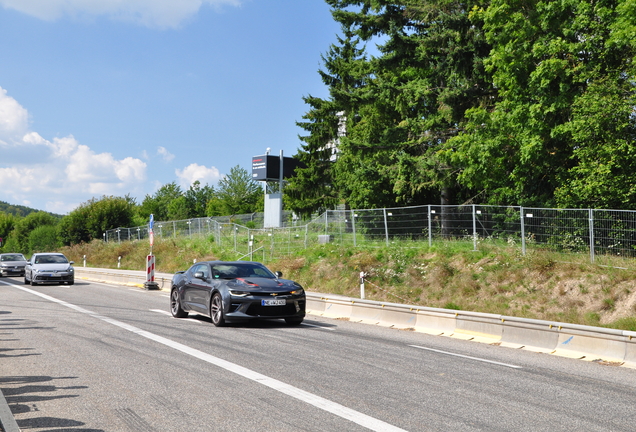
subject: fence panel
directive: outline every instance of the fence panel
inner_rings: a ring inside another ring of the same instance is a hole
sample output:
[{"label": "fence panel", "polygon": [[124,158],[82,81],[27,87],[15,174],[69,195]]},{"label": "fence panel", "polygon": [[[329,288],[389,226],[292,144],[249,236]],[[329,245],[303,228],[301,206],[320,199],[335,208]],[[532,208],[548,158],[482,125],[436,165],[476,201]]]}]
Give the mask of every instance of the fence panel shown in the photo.
[{"label": "fence panel", "polygon": [[[540,247],[557,251],[588,254],[591,261],[611,265],[632,265],[631,261],[624,261],[636,257],[636,212],[624,210],[561,209],[473,205],[452,206],[429,205],[423,206],[378,209],[330,210],[307,221],[301,221],[290,212],[284,212],[282,228],[263,228],[264,213],[155,222],[154,233],[157,238],[167,238],[181,236],[213,236],[216,244],[236,251],[238,259],[252,258],[265,261],[290,255],[318,243],[330,243],[345,245],[389,246],[394,242],[457,241],[472,241],[476,250],[481,242],[500,242],[521,247],[524,254],[527,248]],[[148,239],[148,226],[110,229],[104,233],[104,240],[109,242],[138,241]]]}]

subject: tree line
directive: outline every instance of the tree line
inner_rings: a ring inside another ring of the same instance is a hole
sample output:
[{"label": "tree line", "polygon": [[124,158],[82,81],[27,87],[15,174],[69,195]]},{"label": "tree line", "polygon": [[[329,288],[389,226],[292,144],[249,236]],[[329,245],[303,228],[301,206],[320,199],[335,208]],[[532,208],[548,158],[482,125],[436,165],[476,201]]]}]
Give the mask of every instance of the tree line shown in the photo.
[{"label": "tree line", "polygon": [[[296,157],[303,165],[284,187],[286,208],[304,216],[342,205],[360,209],[432,204],[481,204],[571,208],[634,209],[636,202],[636,143],[636,0],[475,0],[471,2],[451,0],[325,0],[342,30],[322,57],[323,65],[319,73],[330,94],[325,99],[309,95],[303,98],[309,109],[297,124],[304,130]],[[33,213],[22,217],[0,212],[0,235],[5,241],[4,250],[33,251],[50,241],[68,245],[101,237],[108,228],[144,225],[152,213],[157,221],[249,213],[263,210],[263,192],[246,171],[237,166],[215,187],[195,183],[185,192],[173,181],[138,203],[129,197],[104,197],[86,202],[60,220],[49,214]],[[372,55],[366,51],[374,44],[378,51]]]},{"label": "tree line", "polygon": [[175,182],[164,185],[151,195],[146,195],[141,203],[137,204],[135,199],[130,197],[105,196],[88,200],[64,216],[58,216],[42,211],[28,211],[24,209],[26,216],[0,211],[0,237],[2,241],[0,252],[21,252],[25,254],[36,252],[55,250],[61,246],[81,243],[103,238],[103,233],[110,229],[121,227],[142,226],[149,223],[150,213],[156,221],[167,220],[179,220],[200,217],[252,213],[263,209],[263,189],[251,177],[245,169],[236,166],[231,169],[229,174],[219,180],[217,187],[202,185],[197,180],[185,191]]},{"label": "tree line", "polygon": [[[373,208],[427,204],[479,204],[612,209],[633,209],[636,202],[636,145],[636,0],[475,0],[470,2],[450,0],[326,0],[342,30],[336,41],[323,56],[323,66],[319,73],[329,89],[328,98],[304,97],[309,109],[298,125],[305,131],[297,157],[304,163],[286,189],[290,207],[305,214],[345,204],[353,208]],[[378,54],[367,55],[369,44],[377,45]]]}]

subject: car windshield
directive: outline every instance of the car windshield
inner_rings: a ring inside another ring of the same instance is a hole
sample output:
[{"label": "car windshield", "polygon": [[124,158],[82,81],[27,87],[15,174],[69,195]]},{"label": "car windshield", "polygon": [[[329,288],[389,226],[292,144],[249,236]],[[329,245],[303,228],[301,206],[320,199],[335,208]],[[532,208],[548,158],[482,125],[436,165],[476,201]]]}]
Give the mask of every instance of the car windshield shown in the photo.
[{"label": "car windshield", "polygon": [[18,254],[13,254],[9,255],[2,255],[1,257],[1,261],[25,261],[25,259],[22,255]]},{"label": "car windshield", "polygon": [[224,279],[229,279],[249,277],[258,277],[274,279],[277,277],[265,267],[260,265],[247,263],[243,264],[240,264],[218,264],[212,266],[213,274],[218,274],[218,277]]},{"label": "car windshield", "polygon": [[41,255],[35,257],[35,264],[51,264],[64,263],[68,263],[68,261],[65,256],[59,255]]}]

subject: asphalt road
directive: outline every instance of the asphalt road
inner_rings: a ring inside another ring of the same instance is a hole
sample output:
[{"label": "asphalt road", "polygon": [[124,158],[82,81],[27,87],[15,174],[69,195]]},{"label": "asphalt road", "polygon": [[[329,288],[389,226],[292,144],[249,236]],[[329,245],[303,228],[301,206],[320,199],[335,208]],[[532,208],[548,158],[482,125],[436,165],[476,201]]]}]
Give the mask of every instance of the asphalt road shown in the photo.
[{"label": "asphalt road", "polygon": [[101,431],[167,432],[202,431],[634,431],[636,427],[636,370],[459,340],[311,316],[299,327],[289,327],[282,320],[216,329],[207,318],[173,319],[168,312],[168,293],[77,280],[75,286],[26,286],[19,278],[1,278],[0,283],[0,387],[21,430],[38,432]]}]

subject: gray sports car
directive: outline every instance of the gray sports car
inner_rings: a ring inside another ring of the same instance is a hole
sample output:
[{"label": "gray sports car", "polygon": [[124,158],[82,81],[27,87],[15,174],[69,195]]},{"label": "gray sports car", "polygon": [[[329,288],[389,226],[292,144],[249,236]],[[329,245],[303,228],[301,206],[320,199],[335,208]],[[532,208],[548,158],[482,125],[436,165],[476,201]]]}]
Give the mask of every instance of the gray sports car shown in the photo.
[{"label": "gray sports car", "polygon": [[172,279],[170,306],[172,315],[177,318],[184,318],[191,312],[209,316],[215,326],[221,326],[228,322],[258,319],[268,319],[283,318],[288,324],[297,325],[303,321],[305,315],[306,299],[304,289],[294,281],[283,279],[280,272],[273,273],[261,263],[240,261],[236,262],[209,261],[194,264],[186,271],[177,272]]},{"label": "gray sports car", "polygon": [[27,262],[26,258],[20,253],[4,253],[0,255],[0,276],[23,276],[25,267]]}]

